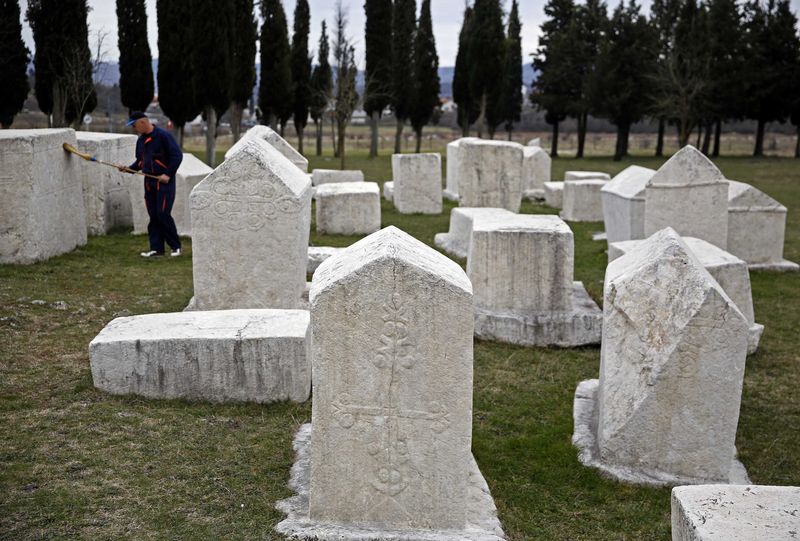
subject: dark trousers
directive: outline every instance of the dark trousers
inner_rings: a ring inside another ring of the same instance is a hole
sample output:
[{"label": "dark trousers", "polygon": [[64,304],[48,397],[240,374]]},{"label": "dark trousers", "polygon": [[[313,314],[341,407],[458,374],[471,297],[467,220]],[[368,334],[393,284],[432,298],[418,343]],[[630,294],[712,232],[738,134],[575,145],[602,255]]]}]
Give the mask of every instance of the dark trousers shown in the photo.
[{"label": "dark trousers", "polygon": [[165,249],[164,245],[165,241],[173,250],[182,247],[174,220],[170,214],[175,200],[175,178],[166,184],[146,179],[145,184],[145,202],[149,217],[148,229],[150,249],[163,254]]}]

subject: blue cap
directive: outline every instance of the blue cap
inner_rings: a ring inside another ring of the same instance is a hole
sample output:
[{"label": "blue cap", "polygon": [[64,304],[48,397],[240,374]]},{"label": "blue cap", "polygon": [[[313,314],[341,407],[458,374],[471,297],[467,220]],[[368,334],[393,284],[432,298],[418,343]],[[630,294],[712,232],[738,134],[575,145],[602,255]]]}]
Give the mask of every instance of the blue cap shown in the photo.
[{"label": "blue cap", "polygon": [[132,125],[138,120],[142,118],[147,118],[146,114],[140,111],[134,111],[130,116],[128,122],[127,120],[126,126],[130,126]]}]

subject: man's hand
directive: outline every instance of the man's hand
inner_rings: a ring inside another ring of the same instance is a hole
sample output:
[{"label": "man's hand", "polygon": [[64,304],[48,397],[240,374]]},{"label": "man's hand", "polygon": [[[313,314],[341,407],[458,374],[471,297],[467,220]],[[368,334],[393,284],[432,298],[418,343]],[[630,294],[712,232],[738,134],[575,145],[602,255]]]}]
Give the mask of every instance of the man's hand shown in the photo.
[{"label": "man's hand", "polygon": [[160,183],[164,183],[165,184],[169,182],[170,178],[168,175],[164,174],[161,174],[158,179]]}]

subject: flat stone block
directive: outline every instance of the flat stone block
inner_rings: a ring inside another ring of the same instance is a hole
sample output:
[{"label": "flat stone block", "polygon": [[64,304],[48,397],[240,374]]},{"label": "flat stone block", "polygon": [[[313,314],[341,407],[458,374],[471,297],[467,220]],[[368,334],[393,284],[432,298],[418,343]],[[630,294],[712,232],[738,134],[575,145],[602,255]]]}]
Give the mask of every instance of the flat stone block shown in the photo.
[{"label": "flat stone block", "polygon": [[269,127],[264,125],[258,125],[249,129],[225,154],[225,159],[229,158],[241,149],[245,141],[249,139],[259,139],[269,144],[279,152],[303,172],[308,172],[308,160],[301,154],[276,132]]},{"label": "flat stone block", "polygon": [[436,153],[422,153],[418,154],[396,154],[392,155],[393,189],[393,202],[398,211],[402,214],[420,213],[425,214],[440,214],[442,210],[442,195],[441,156]]},{"label": "flat stone block", "polygon": [[566,171],[564,179],[566,181],[589,180],[597,179],[604,180],[610,180],[611,177],[608,173],[595,171]]},{"label": "flat stone block", "polygon": [[564,220],[582,222],[603,220],[603,207],[600,189],[605,185],[607,181],[600,179],[591,179],[589,180],[577,180],[564,182],[563,193],[563,209],[560,215]]},{"label": "flat stone block", "polygon": [[446,186],[442,196],[449,200],[458,202],[459,198],[459,184],[458,179],[460,163],[460,152],[462,143],[469,141],[474,141],[478,138],[470,137],[458,139],[447,144],[446,149]]},{"label": "flat stone block", "polygon": [[175,221],[179,234],[183,236],[191,236],[191,216],[190,195],[193,189],[207,176],[213,172],[212,168],[190,153],[183,153],[183,159],[178,169],[176,176],[176,197],[172,214]]},{"label": "flat stone block", "polygon": [[316,187],[330,183],[343,183],[364,182],[365,178],[362,170],[343,170],[321,169],[314,169],[311,174],[312,184]]},{"label": "flat stone block", "polygon": [[541,147],[541,138],[537,137],[532,139],[527,142],[527,146],[537,147]]},{"label": "flat stone block", "polygon": [[546,182],[544,185],[544,196],[545,204],[553,208],[560,209],[563,207],[563,200],[564,182]]},{"label": "flat stone block", "polygon": [[392,203],[394,191],[394,181],[386,181],[383,185],[382,192],[384,199]]},{"label": "flat stone block", "polygon": [[796,263],[783,259],[783,260],[766,263],[749,264],[748,267],[752,270],[766,271],[783,272],[796,272],[800,271],[800,266]]},{"label": "flat stone block", "polygon": [[68,143],[77,148],[76,133],[70,129],[35,129],[25,130],[8,129],[0,131],[0,263],[32,263],[68,252],[87,241],[87,229],[81,175],[82,159],[63,150],[62,143]]},{"label": "flat stone block", "polygon": [[551,181],[551,169],[552,161],[549,155],[537,145],[533,146],[529,145],[523,148],[523,191],[525,197],[530,197],[538,193],[543,197],[544,183]]},{"label": "flat stone block", "polygon": [[313,274],[322,262],[332,256],[337,254],[345,248],[329,247],[320,247],[310,246],[308,249],[308,261],[307,274]]},{"label": "flat stone block", "polygon": [[451,209],[449,231],[445,233],[436,233],[434,240],[434,244],[449,254],[461,258],[467,258],[473,227],[474,221],[484,218],[492,219],[502,216],[512,216],[515,214],[503,209],[493,208],[467,207]]},{"label": "flat stone block", "polygon": [[458,154],[458,183],[459,205],[463,207],[491,207],[504,208],[513,212],[519,212],[523,190],[522,179],[523,146],[518,143],[480,139],[474,140],[470,139],[460,142]]},{"label": "flat stone block", "polygon": [[325,184],[318,186],[316,196],[316,229],[318,233],[349,235],[363,235],[373,233],[380,229],[381,212],[380,205],[380,194],[378,184],[374,182],[346,182]]},{"label": "flat stone block", "polygon": [[603,215],[608,242],[615,242],[640,239],[644,238],[645,195],[647,182],[655,174],[655,170],[637,166],[629,166],[601,188]]},{"label": "flat stone block", "polygon": [[545,198],[545,192],[543,187],[542,189],[528,190],[523,191],[523,199],[531,201],[543,201]]},{"label": "flat stone block", "polygon": [[311,379],[311,358],[309,352],[309,312],[301,310],[226,310],[152,314],[113,319],[89,344],[91,371],[95,387],[115,395],[135,394],[150,398],[204,400],[215,402],[255,402],[262,403],[286,400],[301,402],[309,398]]},{"label": "flat stone block", "polygon": [[446,189],[442,191],[442,195],[443,199],[447,199],[448,201],[457,202],[459,201],[459,197],[457,193],[453,193],[453,192]]},{"label": "flat stone block", "polygon": [[749,541],[753,540],[792,541],[798,539],[800,529],[800,487],[755,485],[700,485],[696,486],[681,486],[673,488],[671,496],[672,522],[672,541]]}]

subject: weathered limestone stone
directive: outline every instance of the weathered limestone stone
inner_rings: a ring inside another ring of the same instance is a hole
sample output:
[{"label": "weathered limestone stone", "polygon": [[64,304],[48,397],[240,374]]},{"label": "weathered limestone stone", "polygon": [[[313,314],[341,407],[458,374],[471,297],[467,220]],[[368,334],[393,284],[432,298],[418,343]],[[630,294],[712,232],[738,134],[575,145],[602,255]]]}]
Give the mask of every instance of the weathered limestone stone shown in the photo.
[{"label": "weathered limestone stone", "polygon": [[747,349],[747,320],[673,229],[667,227],[609,265],[606,270],[600,379],[581,382],[575,394],[573,443],[578,447],[580,461],[618,479],[641,484],[748,483],[745,469],[735,458],[735,441]]},{"label": "weathered limestone stone", "polygon": [[308,259],[307,274],[313,274],[322,262],[332,256],[337,254],[345,248],[329,247],[320,247],[310,246],[308,249]]},{"label": "weathered limestone stone", "polygon": [[173,207],[172,215],[175,221],[179,234],[185,236],[191,236],[191,218],[190,195],[195,186],[199,183],[214,170],[192,154],[188,153],[183,153],[183,159],[176,175],[176,198]]},{"label": "weathered limestone stone", "polygon": [[298,461],[293,468],[291,485],[299,494],[277,505],[290,516],[276,527],[284,535],[312,539],[453,540],[495,541],[504,538],[489,492],[471,454],[472,364],[472,286],[461,268],[454,262],[396,228],[390,227],[359,241],[322,264],[315,275],[310,293],[312,330],[313,386],[312,424],[301,430],[295,442]]},{"label": "weathered limestone stone", "polygon": [[395,206],[401,214],[421,213],[426,214],[440,214],[442,210],[441,156],[437,153],[420,153],[418,154],[396,154],[392,155],[393,193],[392,197]]},{"label": "weathered limestone stone", "polygon": [[443,197],[449,200],[458,202],[459,198],[459,184],[458,180],[460,161],[460,150],[463,142],[477,140],[477,138],[468,137],[458,139],[447,144],[446,175],[446,186],[443,192]]},{"label": "weathered limestone stone", "polygon": [[[116,226],[129,226],[133,224],[132,207],[128,186],[141,180],[113,168],[81,160],[79,170],[83,187],[84,206],[86,211],[87,232],[91,235],[103,235]],[[76,136],[78,149],[107,162],[128,165],[134,160],[137,137],[132,135],[77,131]]]},{"label": "weathered limestone stone", "polygon": [[[764,329],[763,325],[755,323],[750,279],[747,264],[742,260],[704,240],[691,237],[683,237],[684,242],[698,260],[717,282],[736,305],[745,317],[749,325],[748,338],[748,353],[752,354],[757,350],[760,339]],[[646,240],[635,240],[633,241],[622,241],[609,244],[608,252],[609,262],[633,250]]]},{"label": "weathered limestone stone", "polygon": [[591,180],[593,179],[610,180],[611,176],[607,173],[594,171],[566,171],[564,179],[566,181]]},{"label": "weathered limestone stone", "polygon": [[648,181],[655,174],[655,170],[634,165],[627,168],[621,172],[601,188],[601,194],[606,236],[608,243],[640,239],[644,238],[645,189]]},{"label": "weathered limestone stone", "polygon": [[723,249],[727,247],[727,216],[728,182],[720,171],[712,162],[693,146],[687,145],[675,154],[657,170],[647,183],[645,198],[645,211],[644,234],[648,236],[667,227],[673,227],[680,235],[701,238]]},{"label": "weathered limestone stone", "polygon": [[9,129],[0,131],[0,263],[33,263],[67,252],[87,242],[87,230],[80,170],[81,159],[63,150],[62,144],[67,143],[77,147],[75,132],[70,129],[36,129],[24,130]]},{"label": "weathered limestone stone", "polygon": [[307,172],[308,168],[308,160],[276,132],[267,126],[262,125],[258,125],[249,129],[225,154],[225,159],[229,158],[241,148],[246,140],[253,139],[259,139],[265,141],[276,149],[303,172]]},{"label": "weathered limestone stone", "polygon": [[304,291],[310,223],[311,187],[309,178],[270,145],[258,139],[249,139],[234,155],[227,159],[193,189],[190,197],[193,244],[194,307],[198,310],[244,308],[299,308]]},{"label": "weathered limestone stone", "polygon": [[458,180],[459,205],[463,207],[491,207],[504,208],[513,212],[519,212],[523,188],[522,178],[523,146],[518,143],[470,138],[461,140],[458,153],[458,168],[456,172]]},{"label": "weathered limestone stone", "polygon": [[792,541],[798,539],[800,529],[800,487],[753,485],[701,485],[697,486],[681,486],[673,488],[671,498],[672,522],[672,541],[751,541],[755,540]]},{"label": "weathered limestone stone", "polygon": [[316,187],[324,184],[333,183],[343,183],[364,182],[364,175],[362,170],[342,170],[320,169],[314,169],[311,174],[312,176],[312,184]]},{"label": "weathered limestone stone", "polygon": [[503,216],[513,216],[513,213],[504,209],[496,208],[466,207],[462,208],[458,207],[451,209],[449,231],[445,233],[436,233],[434,240],[434,244],[449,254],[461,258],[467,258],[474,222],[484,217],[491,219]]},{"label": "weathered limestone stone", "polygon": [[393,201],[394,187],[394,181],[386,181],[383,185],[382,193],[385,200],[391,202]]},{"label": "weathered limestone stone", "polygon": [[541,138],[537,137],[528,141],[527,146],[536,147],[541,147]]},{"label": "weathered limestone stone", "polygon": [[546,152],[537,145],[531,145],[530,144],[523,148],[523,166],[522,170],[523,178],[523,194],[525,198],[532,199],[544,199],[544,183],[550,181],[552,161],[548,153]]},{"label": "weathered limestone stone", "polygon": [[562,209],[563,203],[564,182],[556,181],[558,182],[544,182],[544,194],[545,204],[553,208]]},{"label": "weathered limestone stone", "polygon": [[316,201],[316,229],[318,233],[349,235],[370,234],[380,229],[381,214],[380,203],[380,196],[378,184],[374,182],[338,182],[318,186],[315,197]]},{"label": "weathered limestone stone", "polygon": [[555,345],[567,347],[600,343],[602,313],[586,292],[581,282],[573,282],[573,234],[567,224],[557,216],[508,214],[482,217],[473,223],[466,271],[474,287],[475,335],[479,338],[523,345]]},{"label": "weathered limestone stone", "polygon": [[564,220],[581,222],[590,221],[603,221],[603,211],[602,200],[600,191],[607,181],[600,179],[590,179],[588,180],[573,180],[564,182],[562,208],[560,215]]},{"label": "weathered limestone stone", "polygon": [[795,263],[783,259],[783,251],[787,208],[751,185],[735,181],[729,181],[728,200],[728,228],[727,247],[728,251],[744,260],[753,268],[767,270],[798,271],[800,267]]},{"label": "weathered limestone stone", "polygon": [[261,403],[285,400],[300,402],[309,399],[311,372],[309,312],[302,310],[228,310],[151,314],[113,319],[88,346],[94,387],[113,394],[135,394],[151,398],[205,400],[216,402],[244,401]]}]

